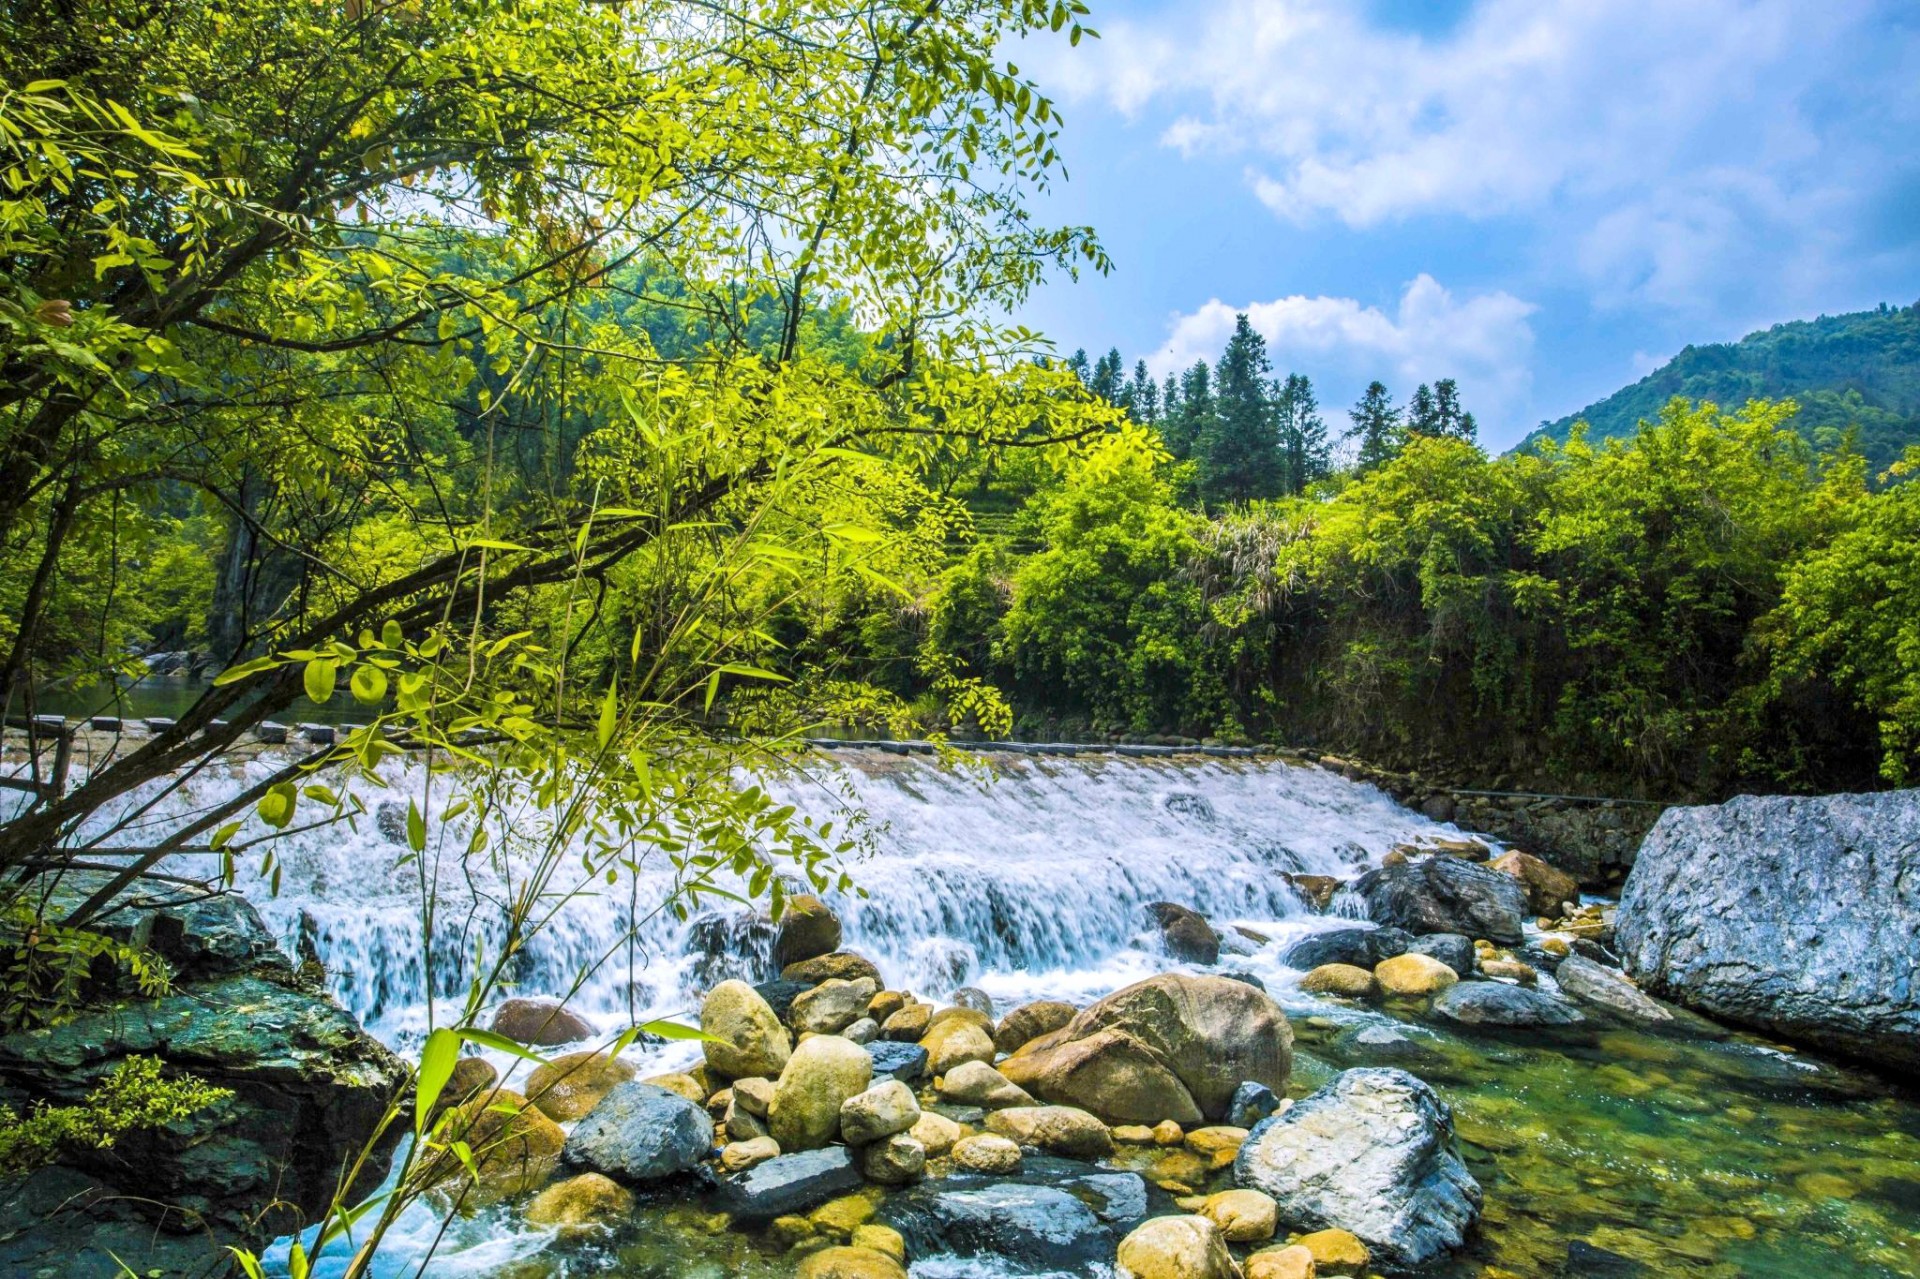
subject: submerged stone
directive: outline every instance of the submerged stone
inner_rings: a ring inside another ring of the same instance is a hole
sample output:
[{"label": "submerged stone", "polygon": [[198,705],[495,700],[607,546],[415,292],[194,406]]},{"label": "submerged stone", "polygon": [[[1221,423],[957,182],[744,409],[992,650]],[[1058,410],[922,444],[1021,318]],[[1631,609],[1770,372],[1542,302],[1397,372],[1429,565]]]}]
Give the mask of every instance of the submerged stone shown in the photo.
[{"label": "submerged stone", "polygon": [[889,1198],[881,1208],[880,1219],[904,1236],[911,1256],[946,1253],[961,1257],[992,1256],[1032,1268],[1075,1271],[1110,1260],[1116,1244],[1112,1232],[1083,1201],[1061,1188],[1010,1183],[971,1189],[949,1189],[932,1182]]}]

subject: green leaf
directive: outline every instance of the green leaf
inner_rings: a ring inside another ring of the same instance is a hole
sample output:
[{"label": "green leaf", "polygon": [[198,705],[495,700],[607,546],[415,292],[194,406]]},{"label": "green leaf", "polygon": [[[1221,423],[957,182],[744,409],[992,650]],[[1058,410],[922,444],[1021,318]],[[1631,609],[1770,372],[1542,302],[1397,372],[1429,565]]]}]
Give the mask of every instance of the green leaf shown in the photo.
[{"label": "green leaf", "polygon": [[604,749],[612,739],[617,721],[618,708],[617,695],[617,683],[610,681],[601,705],[597,727],[597,744]]},{"label": "green leaf", "polygon": [[236,821],[227,824],[219,828],[210,839],[209,846],[216,851],[223,849],[244,826],[244,822]]},{"label": "green leaf", "polygon": [[688,1026],[670,1020],[661,1019],[645,1022],[634,1028],[638,1033],[655,1035],[665,1039],[677,1041],[696,1041],[728,1044],[728,1041],[697,1028]]},{"label": "green leaf", "polygon": [[264,656],[249,660],[222,672],[212,680],[212,685],[217,686],[225,686],[263,671],[275,668],[281,663],[273,657]]},{"label": "green leaf", "polygon": [[385,698],[388,688],[388,678],[385,672],[374,666],[360,665],[355,668],[350,681],[351,692],[356,700],[365,704],[379,703]]},{"label": "green leaf", "polygon": [[406,825],[407,843],[414,853],[425,852],[427,835],[425,818],[417,803],[410,799]]},{"label": "green leaf", "polygon": [[273,787],[262,797],[257,806],[258,815],[265,824],[274,829],[284,829],[292,821],[297,805],[296,793],[291,783],[282,783]]},{"label": "green leaf", "polygon": [[459,1057],[460,1037],[454,1031],[442,1028],[431,1032],[423,1048],[416,1084],[416,1134],[425,1131],[429,1115],[453,1073]]},{"label": "green leaf", "polygon": [[547,1064],[546,1059],[514,1041],[496,1033],[475,1028],[463,1028],[456,1032],[462,1040],[507,1053],[540,1065]]},{"label": "green leaf", "polygon": [[316,703],[325,703],[334,692],[338,663],[336,659],[329,657],[316,657],[306,664],[303,674],[304,691],[309,699]]},{"label": "green leaf", "polygon": [[467,549],[490,549],[506,551],[529,552],[534,552],[537,548],[517,543],[487,538],[477,538],[466,543]]}]

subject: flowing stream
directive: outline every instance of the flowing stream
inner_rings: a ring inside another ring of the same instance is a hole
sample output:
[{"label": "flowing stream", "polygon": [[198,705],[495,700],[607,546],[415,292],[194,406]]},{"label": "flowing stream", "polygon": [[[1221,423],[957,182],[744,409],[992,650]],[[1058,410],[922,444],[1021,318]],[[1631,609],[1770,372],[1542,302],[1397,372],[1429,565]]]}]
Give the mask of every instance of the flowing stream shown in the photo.
[{"label": "flowing stream", "polygon": [[[1458,834],[1319,767],[1246,760],[1001,757],[981,773],[950,770],[929,759],[844,751],[766,784],[779,798],[825,821],[863,811],[865,852],[848,866],[863,894],[835,897],[850,947],[874,959],[893,986],[936,999],[965,984],[984,988],[1002,1009],[1037,996],[1085,1003],[1146,975],[1178,966],[1158,949],[1141,907],[1163,899],[1202,910],[1230,940],[1218,968],[1255,974],[1288,1011],[1298,1039],[1293,1095],[1303,1096],[1349,1065],[1400,1064],[1434,1084],[1454,1108],[1464,1155],[1486,1191],[1486,1217],[1465,1252],[1429,1271],[1453,1279],[1523,1279],[1560,1275],[1698,1275],[1713,1279],[1795,1279],[1826,1272],[1862,1279],[1920,1276],[1920,1103],[1882,1079],[1704,1023],[1664,1035],[1615,1028],[1531,1038],[1460,1034],[1411,1009],[1366,1007],[1304,996],[1280,956],[1299,935],[1352,921],[1309,911],[1281,873],[1353,876],[1400,843]],[[477,942],[499,937],[501,905],[530,865],[515,850],[539,843],[538,818],[509,811],[496,822],[494,857],[461,860],[435,842],[421,861],[406,860],[401,806],[374,820],[293,836],[280,851],[278,893],[246,866],[242,886],[291,947],[305,934],[341,1001],[401,1053],[416,1051],[434,1005],[441,1020],[460,1006]],[[771,929],[724,901],[685,920],[649,909],[671,880],[663,867],[608,888],[575,866],[553,888],[577,891],[512,971],[521,994],[560,994],[609,1035],[640,1018],[691,1014],[702,989],[724,976],[766,977]],[[604,1276],[785,1279],[794,1265],[760,1238],[716,1227],[696,1203],[646,1205],[615,1238],[562,1240],[522,1225],[509,1205],[458,1219],[447,1232],[421,1207],[389,1238],[377,1270],[384,1279],[418,1274],[429,1244],[428,1276],[576,1279]],[[261,759],[189,786],[162,807],[177,813],[269,766]],[[686,1044],[632,1049],[645,1074],[691,1061]],[[422,954],[422,877],[439,886],[438,946]],[[1005,1273],[983,1263],[921,1262],[915,1279]],[[394,797],[420,792],[419,775],[400,775]],[[433,824],[464,848],[459,821]],[[285,1273],[286,1241],[268,1256]]]}]

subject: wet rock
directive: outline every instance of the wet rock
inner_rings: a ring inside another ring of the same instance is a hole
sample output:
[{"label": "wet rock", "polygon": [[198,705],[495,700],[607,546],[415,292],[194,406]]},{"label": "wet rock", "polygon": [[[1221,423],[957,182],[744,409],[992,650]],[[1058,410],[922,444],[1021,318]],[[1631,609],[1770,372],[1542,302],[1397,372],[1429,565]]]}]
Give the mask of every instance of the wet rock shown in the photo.
[{"label": "wet rock", "polygon": [[803,894],[787,898],[774,943],[773,956],[775,965],[783,971],[790,965],[830,954],[839,949],[842,936],[842,925],[836,914],[817,897]]},{"label": "wet rock", "polygon": [[1020,1146],[1009,1138],[994,1134],[979,1134],[958,1140],[951,1148],[951,1157],[956,1168],[969,1172],[993,1176],[1008,1176],[1019,1171],[1022,1157]]},{"label": "wet rock", "polygon": [[884,1025],[891,1015],[912,1001],[910,996],[904,992],[891,990],[881,990],[870,1000],[865,1014],[880,1025]]},{"label": "wet rock", "polygon": [[756,1222],[805,1211],[838,1196],[859,1189],[864,1182],[847,1147],[835,1146],[798,1153],[782,1154],[740,1175],[713,1178],[717,1206],[739,1221]]},{"label": "wet rock", "polygon": [[1119,1245],[1116,1260],[1117,1273],[1130,1279],[1238,1279],[1239,1272],[1221,1234],[1212,1221],[1202,1216],[1172,1216],[1153,1219],[1134,1229]]},{"label": "wet rock", "polygon": [[884,1186],[902,1186],[922,1177],[927,1157],[925,1148],[908,1134],[899,1133],[861,1148],[857,1156],[860,1171],[867,1180]]},{"label": "wet rock", "polygon": [[1007,1137],[1020,1145],[1071,1158],[1092,1159],[1102,1158],[1113,1153],[1113,1143],[1109,1128],[1094,1115],[1071,1106],[1018,1106],[997,1111],[987,1116],[986,1125],[990,1132]]},{"label": "wet rock", "polygon": [[1515,981],[1522,985],[1532,986],[1538,982],[1538,972],[1529,965],[1521,961],[1509,959],[1482,959],[1479,963],[1479,972],[1487,978],[1508,979]]},{"label": "wet rock", "polygon": [[1113,1257],[1114,1235],[1086,1204],[1067,1191],[1054,1187],[1012,1183],[965,1189],[948,1189],[935,1182],[890,1196],[880,1210],[881,1221],[899,1231],[914,1257],[944,1253],[961,1257],[988,1256],[1033,1269],[1079,1272]]},{"label": "wet rock", "polygon": [[836,951],[832,953],[788,964],[780,972],[781,981],[799,982],[812,986],[831,979],[854,981],[864,978],[873,980],[876,990],[885,985],[880,973],[872,962],[860,954],[850,951]]},{"label": "wet rock", "polygon": [[758,980],[769,975],[771,949],[776,930],[770,919],[752,909],[726,913],[709,913],[698,917],[690,923],[685,953],[692,959],[688,972],[688,981],[695,989],[706,989],[726,979]]},{"label": "wet rock", "polygon": [[989,1110],[1015,1106],[1031,1106],[1035,1100],[1022,1089],[1010,1082],[998,1071],[983,1062],[969,1061],[957,1066],[938,1081],[937,1089],[942,1099],[956,1104],[976,1106]]},{"label": "wet rock", "polygon": [[1344,1071],[1332,1084],[1255,1127],[1233,1166],[1236,1185],[1262,1190],[1276,1201],[1280,1225],[1293,1229],[1345,1228],[1357,1236],[1381,1259],[1393,1266],[1415,1266],[1460,1246],[1481,1205],[1481,1190],[1457,1155],[1450,1110],[1425,1083],[1397,1068],[1366,1068]]},{"label": "wet rock", "polygon": [[1345,998],[1362,999],[1371,998],[1379,994],[1379,988],[1373,973],[1367,969],[1344,963],[1327,963],[1319,966],[1307,973],[1300,983],[1300,988],[1304,993],[1332,995]]},{"label": "wet rock", "polygon": [[433,1109],[434,1115],[451,1106],[462,1104],[483,1093],[492,1091],[497,1085],[500,1073],[491,1062],[479,1057],[465,1057],[458,1060]]},{"label": "wet rock", "polygon": [[1250,1129],[1261,1120],[1277,1112],[1280,1108],[1280,1099],[1270,1087],[1253,1081],[1245,1081],[1235,1092],[1229,1107],[1227,1122],[1234,1127]]},{"label": "wet rock", "polygon": [[637,1070],[626,1062],[593,1050],[560,1055],[538,1067],[528,1076],[525,1087],[526,1095],[548,1117],[560,1122],[572,1122],[585,1116],[617,1085],[637,1077]]},{"label": "wet rock", "polygon": [[753,985],[753,989],[768,1005],[780,1021],[785,1025],[793,1002],[798,996],[811,988],[811,983],[776,980]]},{"label": "wet rock", "polygon": [[928,1069],[936,1076],[944,1075],[964,1062],[977,1061],[992,1064],[996,1054],[990,1031],[971,1019],[950,1016],[934,1021],[919,1042],[928,1054]]},{"label": "wet rock", "polygon": [[1355,891],[1366,901],[1371,918],[1380,923],[1402,928],[1415,934],[1454,933],[1504,944],[1519,944],[1523,939],[1523,922],[1527,915],[1526,890],[1512,876],[1449,855],[1370,871],[1356,882]]},{"label": "wet rock", "polygon": [[526,1222],[538,1226],[558,1227],[564,1231],[612,1225],[632,1211],[634,1198],[631,1192],[606,1176],[596,1173],[586,1173],[552,1184],[540,1192],[529,1204],[524,1214]]},{"label": "wet rock", "polygon": [[567,1135],[563,1156],[567,1162],[630,1183],[645,1183],[662,1180],[694,1169],[714,1142],[714,1126],[704,1109],[678,1094],[647,1084],[628,1081],[617,1086]]},{"label": "wet rock", "polygon": [[1576,1240],[1569,1245],[1567,1259],[1556,1274],[1562,1279],[1642,1279],[1654,1274],[1653,1269],[1644,1263],[1600,1247]]},{"label": "wet rock", "polygon": [[563,1007],[559,1000],[545,998],[515,997],[504,1000],[494,1015],[490,1028],[493,1032],[527,1046],[552,1046],[576,1042],[590,1038],[596,1033],[592,1025],[579,1015]]},{"label": "wet rock", "polygon": [[706,1105],[710,1091],[695,1075],[682,1072],[670,1072],[644,1078],[640,1081],[673,1092],[699,1105]]},{"label": "wet rock", "polygon": [[720,1162],[723,1170],[728,1173],[742,1173],[778,1157],[781,1152],[777,1143],[768,1135],[731,1142],[722,1149]]},{"label": "wet rock", "polygon": [[1235,981],[1248,985],[1259,991],[1266,992],[1265,982],[1255,974],[1242,970],[1226,970],[1219,974],[1223,979]]},{"label": "wet rock", "polygon": [[904,1006],[889,1016],[882,1024],[882,1037],[888,1040],[900,1042],[916,1042],[926,1034],[934,1011],[930,1005],[911,1003]]},{"label": "wet rock", "polygon": [[1495,982],[1476,982],[1453,986],[1434,999],[1433,1010],[1436,1014],[1465,1025],[1511,1028],[1539,1028],[1579,1024],[1587,1019],[1569,1000],[1547,992]]},{"label": "wet rock", "polygon": [[876,1040],[863,1045],[873,1063],[872,1068],[875,1076],[887,1075],[911,1084],[926,1076],[929,1058],[927,1051],[916,1043],[905,1043],[888,1040]]},{"label": "wet rock", "polygon": [[1284,962],[1291,968],[1309,970],[1326,964],[1339,963],[1370,969],[1383,960],[1404,953],[1413,938],[1402,929],[1350,927],[1315,933],[1294,943],[1284,955]]},{"label": "wet rock", "polygon": [[1270,1197],[1256,1190],[1246,1189],[1232,1189],[1208,1196],[1199,1213],[1212,1221],[1227,1243],[1248,1243],[1264,1241],[1273,1237],[1277,1222],[1277,1207]]},{"label": "wet rock", "polygon": [[1415,938],[1408,948],[1408,952],[1426,955],[1444,963],[1463,979],[1472,977],[1476,969],[1476,955],[1473,939],[1459,934],[1447,933],[1435,933]]},{"label": "wet rock", "polygon": [[733,1103],[741,1111],[763,1120],[768,1116],[772,1102],[775,1086],[774,1081],[763,1077],[751,1077],[736,1080],[731,1090]]},{"label": "wet rock", "polygon": [[785,1152],[801,1152],[824,1146],[837,1135],[842,1104],[867,1089],[872,1079],[872,1059],[864,1049],[836,1036],[817,1036],[797,1046],[776,1084],[768,1118],[770,1133]]},{"label": "wet rock", "polygon": [[1283,877],[1311,910],[1322,914],[1328,909],[1334,896],[1342,885],[1343,881],[1335,877],[1309,874],[1287,873]]},{"label": "wet rock", "polygon": [[1035,1039],[1063,1028],[1077,1012],[1073,1005],[1059,1001],[1034,1001],[1016,1008],[1001,1019],[994,1031],[994,1041],[998,1052],[1011,1054]]},{"label": "wet rock", "polygon": [[1311,1254],[1319,1272],[1326,1275],[1362,1275],[1371,1261],[1371,1254],[1364,1242],[1348,1231],[1336,1228],[1317,1231],[1301,1236],[1297,1243]]},{"label": "wet rock", "polygon": [[853,1246],[869,1248],[890,1257],[904,1264],[907,1256],[904,1239],[892,1228],[869,1222],[855,1227],[850,1235]]},{"label": "wet rock", "polygon": [[1573,954],[1561,962],[1554,974],[1562,991],[1576,999],[1634,1021],[1652,1024],[1673,1022],[1673,1014],[1639,989],[1621,972]]},{"label": "wet rock", "polygon": [[1182,1123],[1199,1123],[1204,1116],[1184,1084],[1156,1051],[1124,1030],[1110,1028],[1006,1059],[1000,1066],[1004,1076],[1033,1095],[1054,1102],[1084,1109],[1111,1123],[1152,1123],[1168,1117]]},{"label": "wet rock", "polygon": [[[1264,1084],[1278,1092],[1285,1088],[1291,1064],[1292,1032],[1283,1013],[1267,994],[1241,983],[1217,977],[1169,973],[1150,978],[1109,995],[1080,1013],[1062,1032],[1068,1043],[1114,1029],[1138,1040],[1171,1069],[1199,1111],[1197,1118],[1224,1119],[1235,1090],[1246,1080]],[[1173,1118],[1185,1124],[1195,1121],[1169,1108],[1156,1116],[1133,1113],[1112,1117],[1123,1122]],[[1067,1097],[1048,1097],[1043,1088],[1036,1095],[1074,1105]]]},{"label": "wet rock", "polygon": [[1741,797],[1715,807],[1669,808],[1650,832],[1625,886],[1615,922],[1616,940],[1627,970],[1646,990],[1687,1007],[1912,1073],[1920,1062],[1920,875],[1920,790],[1817,797]]},{"label": "wet rock", "polygon": [[828,979],[795,999],[789,1013],[789,1023],[797,1033],[837,1034],[861,1018],[867,1004],[877,991],[877,984],[870,977],[856,980]]},{"label": "wet rock", "polygon": [[924,1111],[909,1132],[925,1148],[930,1158],[937,1158],[946,1154],[962,1139],[963,1130],[958,1123],[944,1116]]},{"label": "wet rock", "polygon": [[995,1012],[992,999],[986,992],[976,987],[962,987],[953,991],[949,1001],[952,1006],[980,1013],[991,1021]]},{"label": "wet rock", "polygon": [[850,1246],[833,1246],[814,1252],[803,1258],[795,1271],[795,1279],[907,1279],[907,1272],[899,1259],[870,1247]]},{"label": "wet rock", "polygon": [[[478,1097],[451,1112],[442,1131],[447,1140],[463,1140],[471,1150],[482,1182],[497,1185],[537,1184],[550,1170],[568,1140],[563,1130],[519,1094],[504,1088]],[[434,1170],[434,1181],[467,1177],[465,1165],[450,1156],[443,1156]]]},{"label": "wet rock", "polygon": [[1309,1250],[1299,1244],[1262,1250],[1248,1257],[1243,1267],[1243,1279],[1316,1279],[1317,1271],[1315,1259]]},{"label": "wet rock", "polygon": [[1144,908],[1159,931],[1168,955],[1182,962],[1206,965],[1217,964],[1221,945],[1219,936],[1205,918],[1189,908],[1168,902],[1153,902]]},{"label": "wet rock", "polygon": [[1512,850],[1489,863],[1491,869],[1510,875],[1521,883],[1526,890],[1529,913],[1556,918],[1562,912],[1563,903],[1579,901],[1579,884],[1576,879],[1539,858],[1518,850]]},{"label": "wet rock", "polygon": [[1460,979],[1452,968],[1431,956],[1410,952],[1382,962],[1375,969],[1374,976],[1382,991],[1389,997],[1418,998],[1435,994],[1456,984]]},{"label": "wet rock", "polygon": [[792,1050],[788,1033],[775,1010],[757,989],[737,980],[726,981],[713,988],[703,1002],[700,1016],[701,1030],[725,1042],[703,1042],[702,1049],[708,1067],[725,1078],[778,1077],[785,1066]]},{"label": "wet rock", "polygon": [[851,1145],[861,1145],[879,1141],[896,1134],[909,1131],[920,1118],[920,1108],[912,1090],[898,1080],[889,1079],[849,1098],[840,1106],[839,1129],[842,1139]]}]

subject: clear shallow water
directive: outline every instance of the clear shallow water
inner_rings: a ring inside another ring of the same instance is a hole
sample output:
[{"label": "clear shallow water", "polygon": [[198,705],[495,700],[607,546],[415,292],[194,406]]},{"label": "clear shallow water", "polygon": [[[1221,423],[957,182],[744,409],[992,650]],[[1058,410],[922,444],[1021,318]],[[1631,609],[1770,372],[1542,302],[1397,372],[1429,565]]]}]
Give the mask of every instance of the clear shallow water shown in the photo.
[{"label": "clear shallow water", "polygon": [[[1292,1018],[1300,1048],[1291,1092],[1302,1097],[1349,1065],[1399,1064],[1431,1082],[1453,1106],[1465,1156],[1486,1192],[1486,1218],[1466,1252],[1428,1272],[1449,1279],[1598,1274],[1703,1275],[1711,1279],[1920,1276],[1920,1104],[1873,1077],[1710,1027],[1668,1036],[1601,1027],[1525,1038],[1453,1033],[1413,1006],[1370,1009],[1301,995],[1279,955],[1301,933],[1346,922],[1307,914],[1277,872],[1352,873],[1408,838],[1451,832],[1333,774],[1284,764],[1075,758],[1005,760],[988,786],[917,759],[875,755],[773,784],[782,797],[826,817],[850,800],[870,814],[872,854],[851,869],[870,897],[841,903],[849,946],[873,957],[891,982],[937,998],[961,983],[981,986],[1004,1008],[1037,996],[1085,1002],[1172,965],[1149,946],[1140,905],[1166,898],[1248,926],[1271,940],[1220,963],[1261,977]],[[463,932],[428,964],[418,951],[419,868],[393,869],[399,850],[365,820],[358,831],[303,835],[285,850],[281,895],[245,884],[274,926],[290,939],[308,914],[337,994],[402,1052],[418,1044],[430,998],[458,999],[472,934],[498,930],[492,902],[516,873],[511,856],[471,881],[441,866]],[[790,1276],[793,1263],[762,1238],[716,1228],[700,1204],[666,1202],[643,1207],[617,1237],[565,1242],[519,1225],[511,1204],[457,1219],[440,1240],[427,1275],[565,1279],[622,1276]],[[725,918],[644,920],[632,955],[618,945],[632,910],[618,893],[576,901],[519,970],[524,992],[556,993],[605,955],[573,1002],[611,1035],[632,1016],[684,1014],[706,981],[751,967],[758,940]],[[381,1276],[415,1275],[442,1223],[422,1206],[388,1240]],[[996,1272],[982,1263],[920,1262],[917,1279],[953,1279]],[[188,807],[260,765],[200,781],[174,802]],[[643,1071],[672,1068],[694,1054],[675,1047],[636,1054]],[[733,939],[715,949],[701,943],[716,932]]]}]

